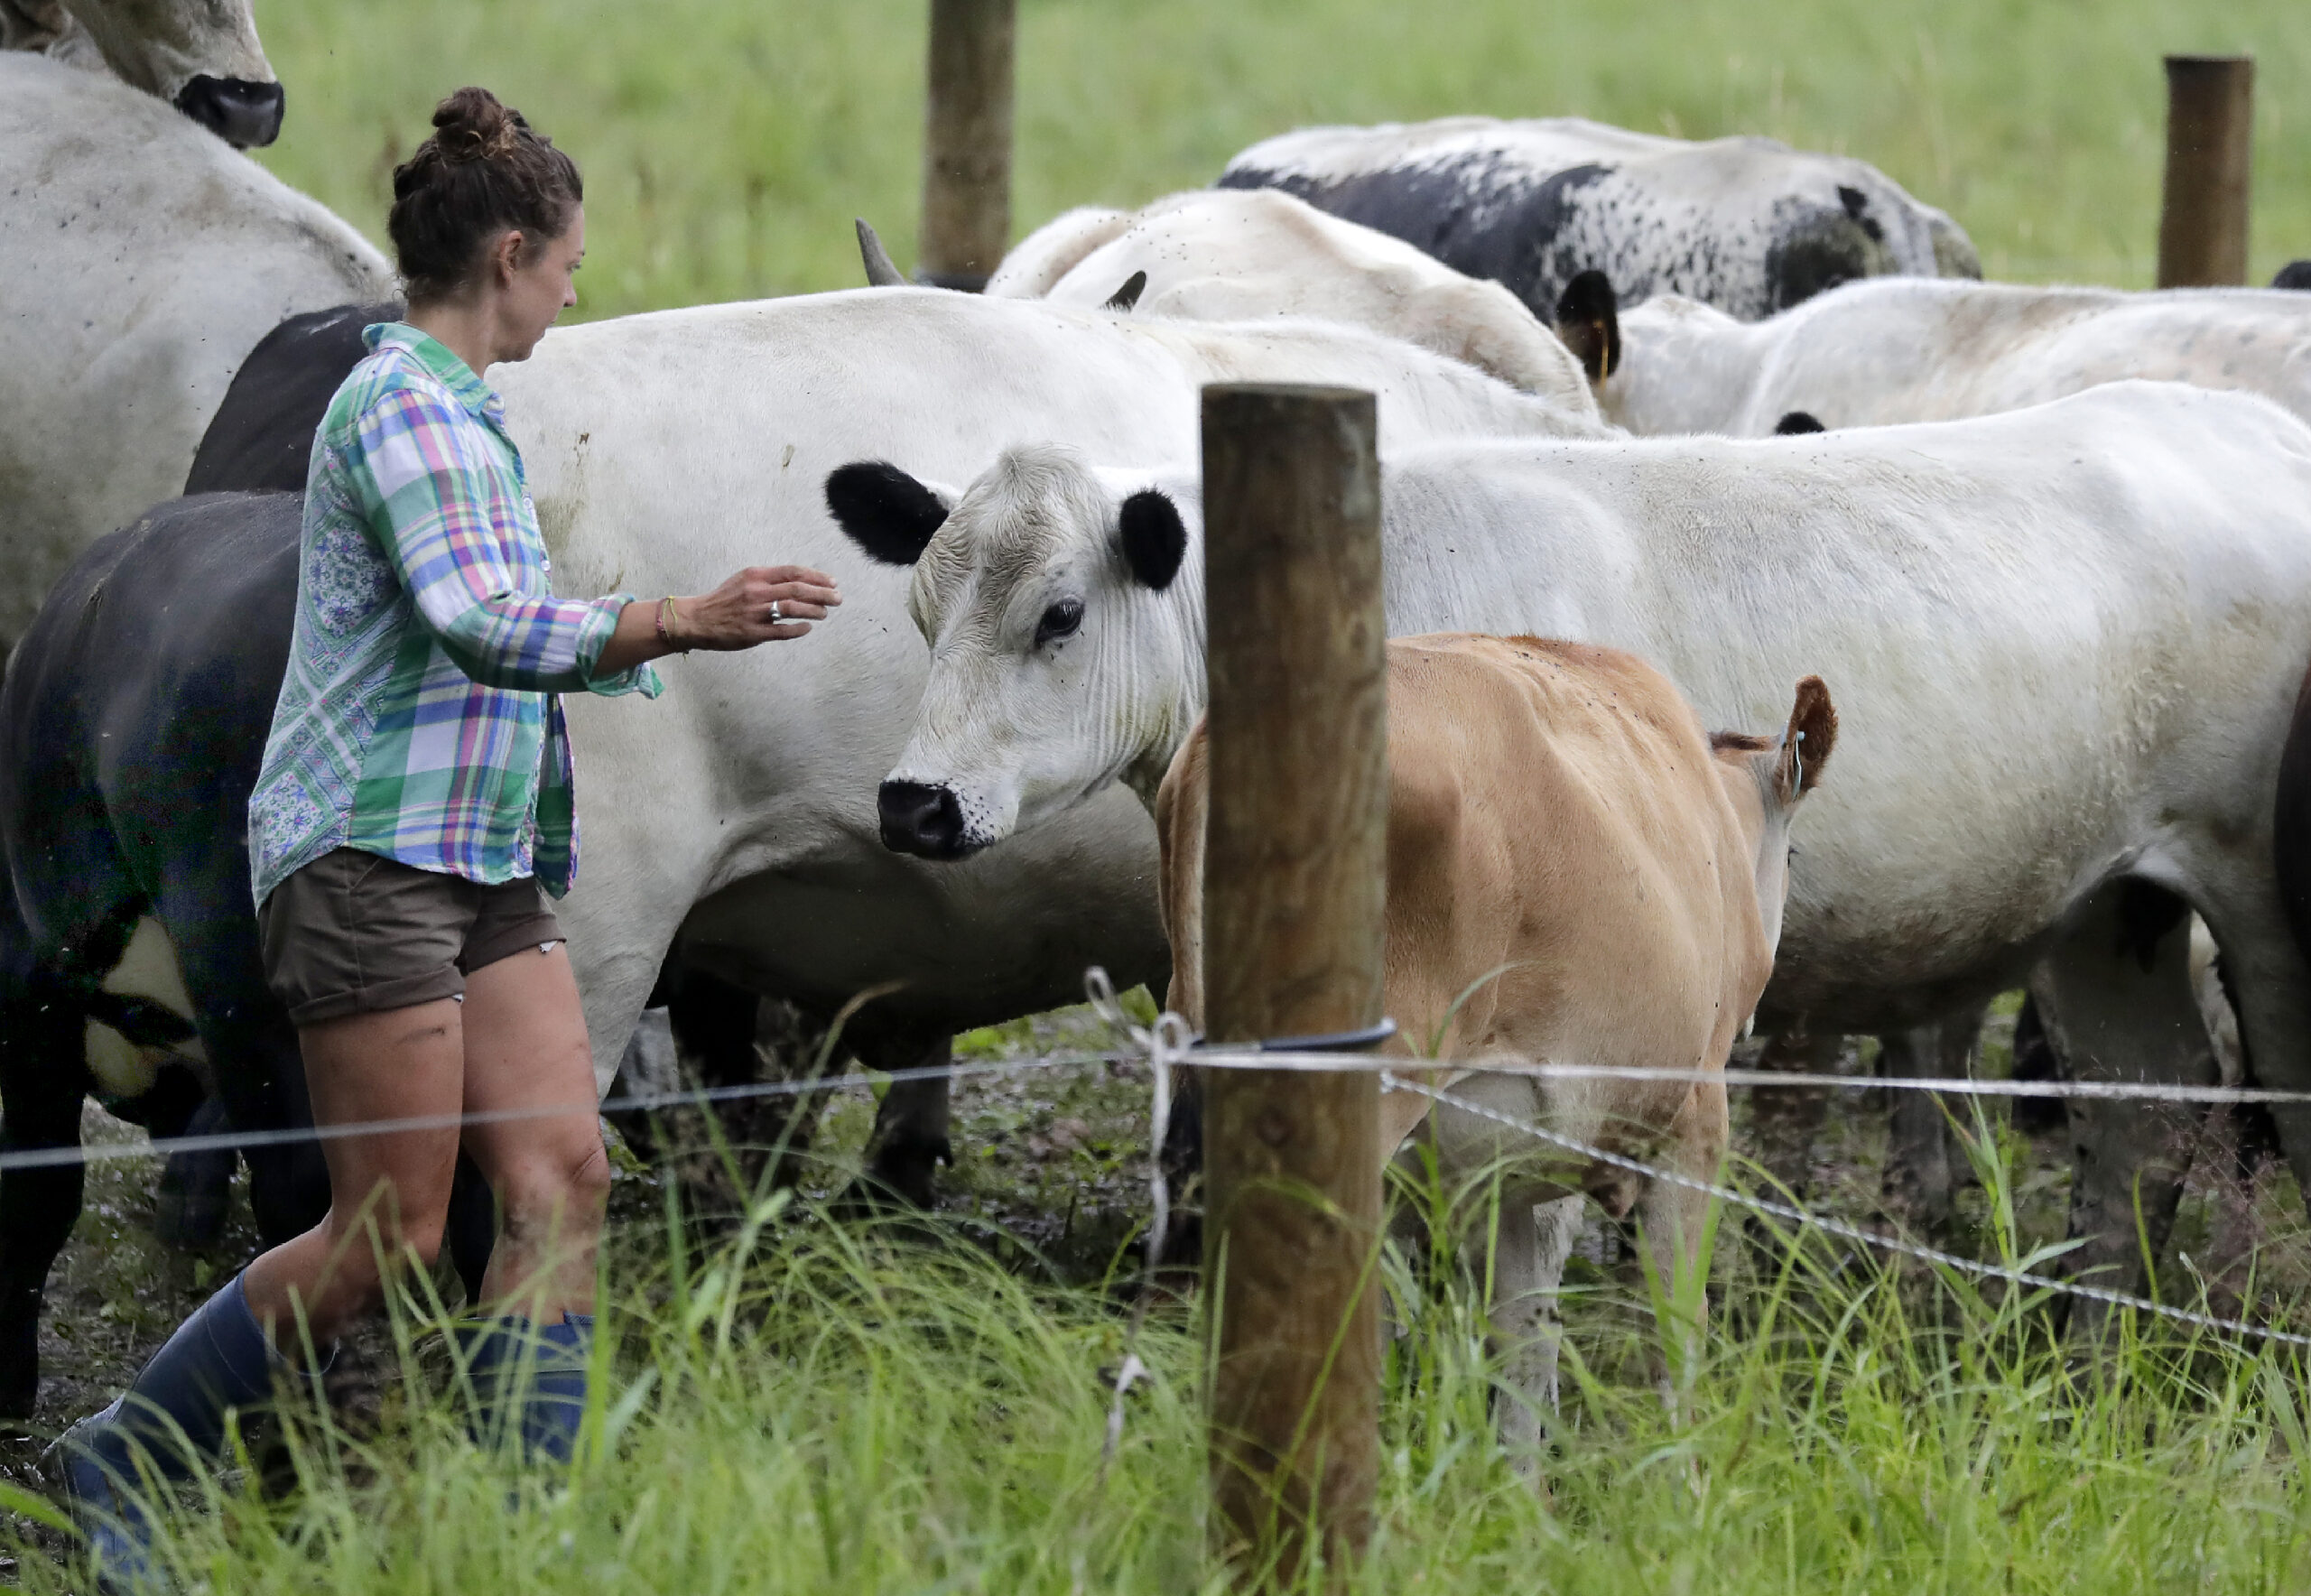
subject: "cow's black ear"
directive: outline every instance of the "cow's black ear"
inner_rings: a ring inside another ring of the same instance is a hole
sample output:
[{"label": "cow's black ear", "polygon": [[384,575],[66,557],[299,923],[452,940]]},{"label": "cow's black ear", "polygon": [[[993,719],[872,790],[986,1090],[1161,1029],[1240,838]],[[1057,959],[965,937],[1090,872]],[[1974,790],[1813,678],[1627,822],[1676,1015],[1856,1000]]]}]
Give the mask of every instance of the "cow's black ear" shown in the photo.
[{"label": "cow's black ear", "polygon": [[1147,275],[1144,269],[1135,272],[1103,304],[1102,309],[1121,313],[1130,312],[1135,307],[1147,285]]},{"label": "cow's black ear", "polygon": [[1795,410],[1783,414],[1774,429],[1776,435],[1796,435],[1823,432],[1826,431],[1824,424],[1812,413],[1800,410]]},{"label": "cow's black ear", "polygon": [[829,510],[846,534],[871,559],[893,565],[914,565],[947,516],[949,506],[933,489],[886,461],[859,461],[840,467],[828,476],[824,493]]},{"label": "cow's black ear", "polygon": [[2277,273],[2270,285],[2275,289],[2299,291],[2311,290],[2311,259],[2298,259],[2285,265]]},{"label": "cow's black ear", "polygon": [[1187,539],[1186,528],[1175,504],[1167,495],[1154,489],[1144,489],[1129,495],[1120,506],[1119,529],[1123,555],[1135,578],[1150,589],[1161,592],[1170,585],[1183,561]]},{"label": "cow's black ear", "polygon": [[1619,368],[1621,357],[1621,342],[1618,326],[1617,296],[1604,273],[1589,268],[1573,276],[1561,294],[1555,313],[1554,331],[1580,362],[1592,382],[1603,380]]}]

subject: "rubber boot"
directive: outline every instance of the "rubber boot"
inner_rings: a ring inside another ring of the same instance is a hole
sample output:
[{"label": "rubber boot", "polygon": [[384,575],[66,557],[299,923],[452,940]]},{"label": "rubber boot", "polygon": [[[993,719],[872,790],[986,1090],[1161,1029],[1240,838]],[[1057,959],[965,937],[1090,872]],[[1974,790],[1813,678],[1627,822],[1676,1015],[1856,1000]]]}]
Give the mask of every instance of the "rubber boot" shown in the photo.
[{"label": "rubber boot", "polygon": [[248,1305],[243,1276],[237,1275],[176,1330],[122,1395],[107,1408],[70,1426],[50,1450],[104,1587],[112,1591],[158,1591],[167,1588],[151,1559],[151,1525],[135,1493],[142,1486],[140,1465],[162,1481],[185,1479],[196,1461],[216,1458],[223,1447],[228,1414],[269,1399],[275,1373],[290,1367],[274,1350]]},{"label": "rubber boot", "polygon": [[559,1322],[539,1328],[522,1316],[504,1317],[481,1329],[470,1342],[469,1368],[478,1404],[468,1428],[478,1443],[518,1438],[524,1461],[546,1460],[565,1465],[571,1457],[584,1413],[594,1316],[566,1313]]}]

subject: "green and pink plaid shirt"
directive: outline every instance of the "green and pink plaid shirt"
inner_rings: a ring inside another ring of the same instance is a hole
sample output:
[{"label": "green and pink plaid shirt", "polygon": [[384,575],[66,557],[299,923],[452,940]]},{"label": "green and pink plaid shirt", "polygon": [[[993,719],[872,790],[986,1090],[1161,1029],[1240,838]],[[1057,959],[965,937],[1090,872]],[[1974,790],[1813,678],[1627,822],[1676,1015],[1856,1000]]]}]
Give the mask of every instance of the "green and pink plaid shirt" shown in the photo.
[{"label": "green and pink plaid shirt", "polygon": [[575,880],[578,851],[572,763],[559,694],[569,690],[657,696],[662,684],[649,666],[598,678],[593,668],[629,595],[580,601],[552,597],[549,561],[517,450],[505,430],[503,400],[443,345],[409,325],[387,322],[366,329],[371,352],[340,385],[316,434],[303,512],[298,598],[291,656],[248,814],[252,886],[258,904],[291,872],[341,846],[489,885],[534,875],[557,897]]}]

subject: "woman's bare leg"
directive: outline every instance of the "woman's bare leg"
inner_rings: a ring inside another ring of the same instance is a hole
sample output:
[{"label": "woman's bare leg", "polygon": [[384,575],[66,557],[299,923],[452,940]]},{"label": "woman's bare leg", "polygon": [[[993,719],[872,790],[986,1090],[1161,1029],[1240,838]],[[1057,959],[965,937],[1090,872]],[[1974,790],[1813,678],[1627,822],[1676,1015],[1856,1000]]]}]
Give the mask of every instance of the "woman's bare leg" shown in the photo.
[{"label": "woman's bare leg", "polygon": [[[264,1254],[248,1267],[245,1285],[251,1311],[281,1347],[293,1347],[300,1306],[314,1346],[326,1345],[350,1321],[377,1306],[385,1287],[379,1244],[395,1258],[412,1256],[429,1267],[440,1247],[459,1143],[459,1130],[450,1127],[327,1139],[322,1144],[332,1191],[331,1210],[316,1228]],[[398,1009],[352,1016],[302,1028],[299,1034],[315,1122],[321,1125],[456,1114],[461,1110],[466,1046],[459,1003],[447,998]]]},{"label": "woman's bare leg", "polygon": [[529,948],[469,973],[464,1016],[464,1108],[471,1113],[552,1107],[570,1111],[469,1127],[466,1144],[500,1201],[502,1231],[482,1285],[487,1306],[543,1322],[593,1311],[596,1251],[610,1173],[599,1130],[591,1054],[577,987],[564,947],[557,942],[542,953]]}]

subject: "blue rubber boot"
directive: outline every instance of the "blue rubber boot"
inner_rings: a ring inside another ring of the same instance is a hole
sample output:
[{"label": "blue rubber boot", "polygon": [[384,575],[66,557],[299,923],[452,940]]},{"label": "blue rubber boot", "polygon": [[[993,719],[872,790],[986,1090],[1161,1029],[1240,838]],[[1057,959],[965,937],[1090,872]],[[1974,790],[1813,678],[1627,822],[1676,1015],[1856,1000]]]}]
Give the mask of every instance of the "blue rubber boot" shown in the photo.
[{"label": "blue rubber boot", "polygon": [[518,1439],[524,1461],[546,1460],[565,1465],[571,1460],[584,1413],[594,1316],[566,1313],[559,1322],[537,1328],[525,1317],[509,1316],[491,1322],[470,1343],[469,1368],[478,1405],[468,1426],[478,1443],[496,1438]]},{"label": "blue rubber boot", "polygon": [[159,1592],[168,1588],[151,1559],[151,1526],[135,1492],[141,1488],[140,1465],[161,1481],[184,1479],[196,1461],[215,1458],[222,1449],[229,1413],[269,1400],[275,1373],[289,1367],[274,1350],[248,1305],[243,1276],[237,1275],[175,1332],[121,1396],[106,1408],[70,1427],[51,1449],[103,1586],[115,1591]]}]

